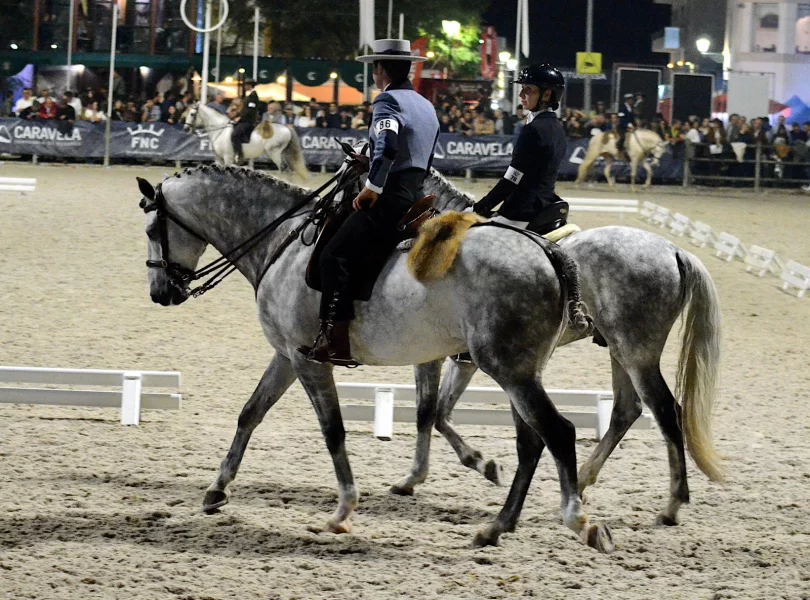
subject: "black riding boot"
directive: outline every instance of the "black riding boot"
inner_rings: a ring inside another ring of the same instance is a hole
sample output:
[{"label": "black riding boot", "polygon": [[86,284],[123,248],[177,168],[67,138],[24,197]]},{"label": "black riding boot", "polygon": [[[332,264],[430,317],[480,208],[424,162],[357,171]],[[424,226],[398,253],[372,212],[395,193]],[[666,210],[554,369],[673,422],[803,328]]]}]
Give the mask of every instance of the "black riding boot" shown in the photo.
[{"label": "black riding boot", "polygon": [[326,319],[322,318],[320,330],[313,345],[299,347],[298,351],[309,360],[324,363],[331,363],[337,366],[343,366],[351,368],[360,366],[359,362],[355,361],[351,356],[349,333],[350,320],[346,319],[337,321],[338,307],[341,297],[339,292],[335,292],[330,300]]}]

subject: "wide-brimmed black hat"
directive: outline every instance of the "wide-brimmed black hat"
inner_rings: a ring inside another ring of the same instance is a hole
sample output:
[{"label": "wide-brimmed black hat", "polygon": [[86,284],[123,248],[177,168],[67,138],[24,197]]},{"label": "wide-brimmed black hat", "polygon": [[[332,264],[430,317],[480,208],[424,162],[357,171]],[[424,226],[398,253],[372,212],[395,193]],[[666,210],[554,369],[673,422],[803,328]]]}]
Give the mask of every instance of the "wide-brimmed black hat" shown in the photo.
[{"label": "wide-brimmed black hat", "polygon": [[426,60],[426,57],[411,55],[411,45],[409,40],[399,39],[382,39],[375,40],[372,46],[372,54],[355,57],[357,61],[365,63],[381,60],[405,60],[415,62],[422,62]]}]

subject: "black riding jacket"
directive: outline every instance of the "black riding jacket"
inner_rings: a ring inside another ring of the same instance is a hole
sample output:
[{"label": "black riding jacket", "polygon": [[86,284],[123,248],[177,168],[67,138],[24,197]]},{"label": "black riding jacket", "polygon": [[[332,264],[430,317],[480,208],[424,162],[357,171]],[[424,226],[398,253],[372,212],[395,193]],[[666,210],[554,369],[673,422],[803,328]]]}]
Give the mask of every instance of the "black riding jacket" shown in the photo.
[{"label": "black riding jacket", "polygon": [[551,204],[559,200],[554,191],[559,168],[566,154],[567,142],[562,124],[554,112],[545,111],[537,114],[532,121],[522,128],[514,148],[510,165],[504,176],[492,190],[474,206],[476,213],[488,216],[499,203],[503,202],[498,214],[510,219],[520,221],[532,221],[540,212]]},{"label": "black riding jacket", "polygon": [[259,99],[256,91],[254,89],[245,99],[244,106],[240,115],[240,123],[248,123],[255,125],[259,117]]}]

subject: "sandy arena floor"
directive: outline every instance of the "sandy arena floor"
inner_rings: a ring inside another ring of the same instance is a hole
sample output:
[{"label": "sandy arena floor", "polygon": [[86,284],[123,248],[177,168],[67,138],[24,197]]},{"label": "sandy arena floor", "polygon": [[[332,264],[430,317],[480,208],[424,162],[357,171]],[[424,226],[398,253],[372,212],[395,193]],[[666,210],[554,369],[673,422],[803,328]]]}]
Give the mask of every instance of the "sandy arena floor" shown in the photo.
[{"label": "sandy arena floor", "polygon": [[[5,163],[0,176],[38,177],[35,195],[0,194],[0,365],[180,370],[184,381],[183,409],[177,413],[147,412],[140,428],[122,428],[115,410],[18,406],[0,406],[0,600],[101,598],[140,599],[241,599],[612,598],[633,599],[810,598],[810,360],[810,303],[779,292],[775,278],[758,279],[702,250],[686,246],[706,263],[720,292],[725,326],[721,392],[715,419],[716,444],[728,460],[728,484],[711,484],[689,463],[692,504],[681,509],[681,527],[655,530],[651,524],[669,494],[666,452],[658,431],[632,431],[613,455],[587,498],[589,514],[610,523],[619,549],[608,557],[587,549],[560,524],[557,472],[548,456],[542,460],[517,532],[503,536],[500,547],[474,551],[469,544],[476,530],[495,516],[508,493],[461,466],[444,440],[434,436],[431,476],[412,499],[388,495],[387,488],[408,471],[415,437],[412,426],[398,425],[393,442],[376,441],[368,423],[347,423],[348,446],[361,497],[353,534],[340,537],[310,533],[306,527],[323,525],[336,504],[335,476],[313,412],[300,387],[294,385],[255,433],[233,491],[232,503],[217,515],[203,516],[200,501],[231,441],[238,414],[272,355],[256,321],[251,287],[237,276],[203,298],[169,310],[152,304],[147,292],[143,222],[135,175],[158,181],[168,168],[33,166]],[[639,195],[805,264],[810,264],[810,197],[798,194],[684,191],[672,188]],[[544,377],[549,388],[610,389],[608,352],[587,342],[559,349]],[[463,427],[462,432],[487,455],[501,460],[511,478],[516,462],[512,429]],[[340,380],[412,383],[411,368],[363,368],[338,373]],[[672,384],[678,339],[674,336],[664,358],[664,375]],[[615,223],[615,216],[573,215],[583,228]],[[592,431],[579,431],[579,463],[593,450]],[[481,195],[494,181],[460,185]],[[606,195],[601,185],[578,194]],[[624,224],[644,227],[636,217],[626,217]],[[577,193],[563,184],[562,195]]]}]

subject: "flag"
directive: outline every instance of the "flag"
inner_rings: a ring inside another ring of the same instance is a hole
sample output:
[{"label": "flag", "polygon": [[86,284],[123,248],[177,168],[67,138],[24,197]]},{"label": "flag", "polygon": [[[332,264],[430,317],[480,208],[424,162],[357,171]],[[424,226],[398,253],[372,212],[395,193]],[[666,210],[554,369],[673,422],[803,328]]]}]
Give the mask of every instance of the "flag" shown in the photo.
[{"label": "flag", "polygon": [[360,27],[359,36],[359,47],[372,46],[375,39],[374,16],[374,0],[359,0],[360,15],[359,22]]},{"label": "flag", "polygon": [[521,21],[522,29],[522,40],[521,49],[524,56],[528,59],[529,53],[529,17],[528,0],[519,0],[522,4],[522,17]]}]

